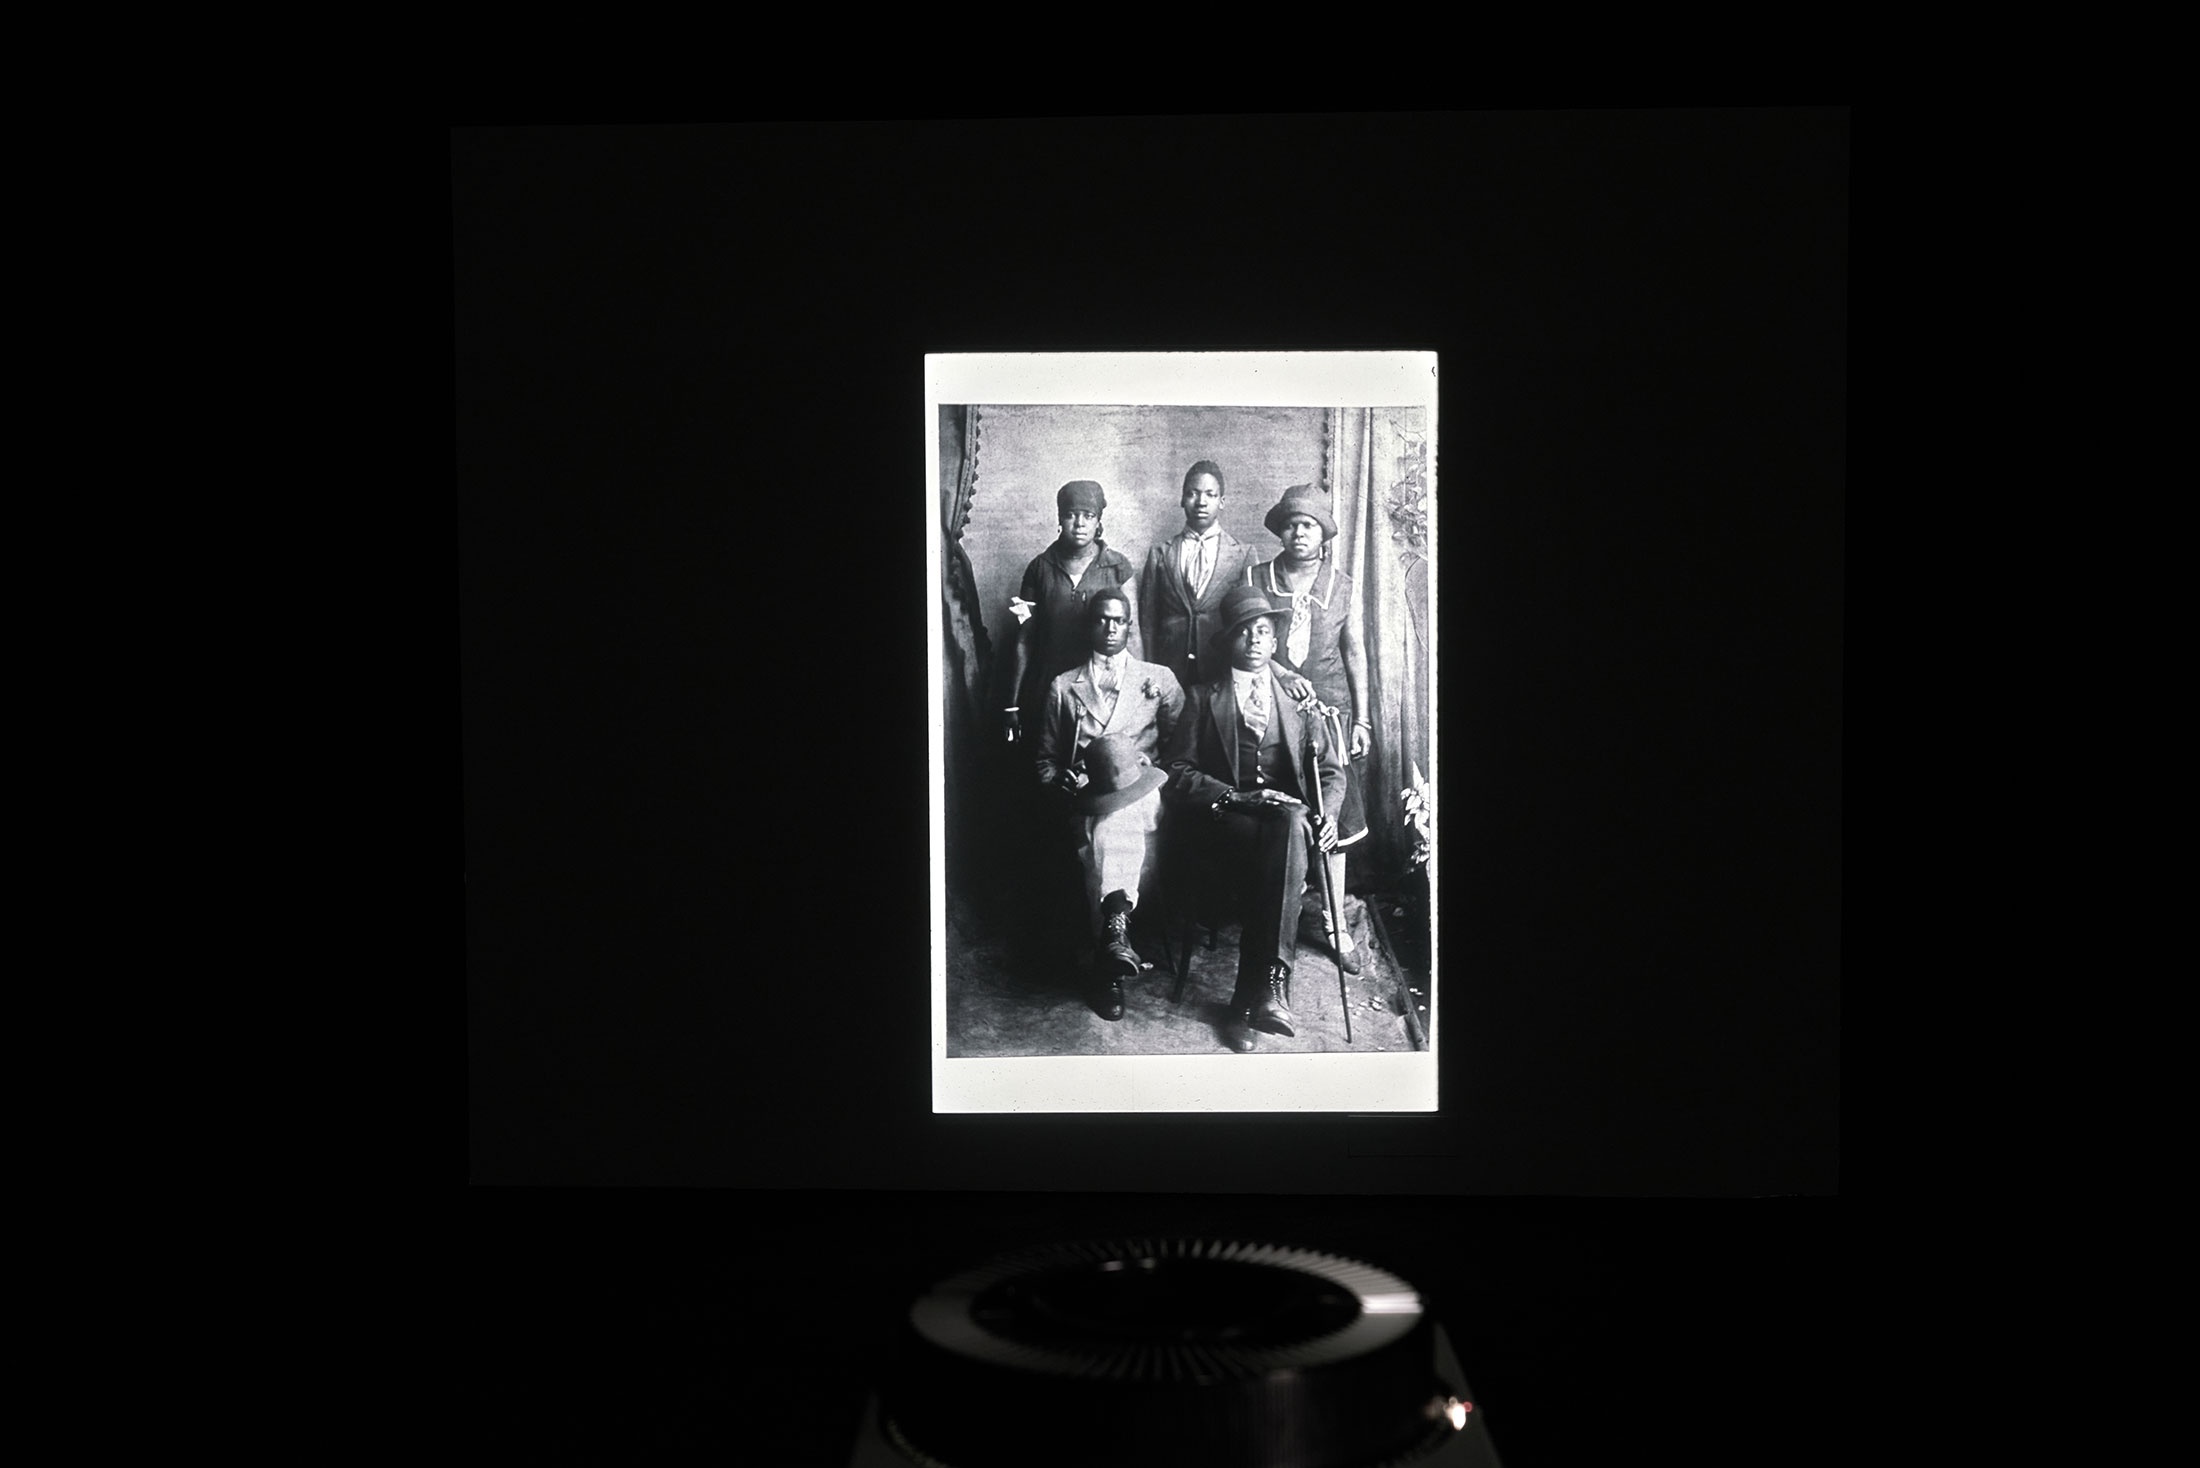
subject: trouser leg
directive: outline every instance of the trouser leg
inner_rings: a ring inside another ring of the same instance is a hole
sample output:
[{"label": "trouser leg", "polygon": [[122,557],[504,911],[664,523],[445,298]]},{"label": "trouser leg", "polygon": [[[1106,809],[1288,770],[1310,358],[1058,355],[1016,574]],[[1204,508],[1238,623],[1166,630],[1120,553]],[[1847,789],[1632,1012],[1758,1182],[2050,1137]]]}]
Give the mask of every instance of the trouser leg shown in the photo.
[{"label": "trouser leg", "polygon": [[1090,841],[1098,900],[1120,891],[1134,903],[1141,900],[1141,883],[1148,852],[1149,834],[1154,828],[1158,804],[1158,793],[1094,821]]},{"label": "trouser leg", "polygon": [[1160,807],[1158,790],[1101,817],[1077,817],[1073,840],[1083,882],[1089,930],[1097,940],[1106,936],[1106,900],[1119,891],[1133,904],[1142,900],[1141,886],[1151,833],[1157,828]]},{"label": "trouser leg", "polygon": [[1270,807],[1254,810],[1228,810],[1220,817],[1219,830],[1230,860],[1246,882],[1236,997],[1239,1002],[1255,1002],[1264,992],[1271,964],[1280,962],[1288,967],[1295,962],[1299,902],[1304,886],[1311,827],[1305,810],[1288,807]]},{"label": "trouser leg", "polygon": [[1097,853],[1089,833],[1091,822],[1086,822],[1087,834],[1075,850],[1080,870],[1086,907],[1088,933],[1096,939],[1102,931],[1103,925],[1101,905],[1105,892]]}]

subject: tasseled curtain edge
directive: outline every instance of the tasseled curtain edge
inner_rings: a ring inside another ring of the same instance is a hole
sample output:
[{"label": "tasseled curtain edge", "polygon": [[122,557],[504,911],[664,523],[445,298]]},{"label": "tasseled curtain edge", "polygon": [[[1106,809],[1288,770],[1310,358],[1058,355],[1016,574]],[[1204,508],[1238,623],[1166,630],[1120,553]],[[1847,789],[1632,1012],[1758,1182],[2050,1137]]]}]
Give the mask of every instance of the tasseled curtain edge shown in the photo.
[{"label": "tasseled curtain edge", "polygon": [[[960,542],[975,492],[982,431],[976,406],[942,407],[944,434],[942,470],[942,588],[950,681],[961,697],[965,717],[982,716],[992,661],[992,647],[979,606],[975,570]],[[948,463],[950,447],[954,463]]]}]

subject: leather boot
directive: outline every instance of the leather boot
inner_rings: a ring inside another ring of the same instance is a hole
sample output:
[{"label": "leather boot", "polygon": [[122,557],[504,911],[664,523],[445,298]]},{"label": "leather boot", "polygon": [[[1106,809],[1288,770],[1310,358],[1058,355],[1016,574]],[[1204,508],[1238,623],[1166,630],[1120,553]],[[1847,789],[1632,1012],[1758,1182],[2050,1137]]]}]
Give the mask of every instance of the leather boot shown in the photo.
[{"label": "leather boot", "polygon": [[1105,933],[1101,947],[1103,964],[1111,964],[1126,977],[1132,977],[1140,973],[1140,961],[1128,938],[1128,927],[1134,906],[1122,892],[1110,895],[1104,913]]},{"label": "leather boot", "polygon": [[1103,932],[1096,953],[1096,971],[1105,978],[1096,984],[1092,1002],[1096,1013],[1105,1020],[1120,1021],[1124,1011],[1123,978],[1138,973],[1138,960],[1126,941],[1130,904],[1122,893],[1116,892],[1105,899],[1102,910]]},{"label": "leather boot", "polygon": [[1235,1003],[1224,1023],[1222,1032],[1225,1043],[1236,1053],[1249,1053],[1255,1048],[1256,1038],[1253,1026],[1255,1015],[1255,1006]]},{"label": "leather boot", "polygon": [[1257,1028],[1286,1036],[1294,1036],[1295,1019],[1289,1007],[1290,968],[1278,960],[1270,965],[1264,993],[1254,1007],[1252,1022]]},{"label": "leather boot", "polygon": [[1091,997],[1092,1007],[1100,1017],[1111,1022],[1120,1020],[1124,1012],[1124,996],[1121,973],[1109,971],[1096,974]]}]

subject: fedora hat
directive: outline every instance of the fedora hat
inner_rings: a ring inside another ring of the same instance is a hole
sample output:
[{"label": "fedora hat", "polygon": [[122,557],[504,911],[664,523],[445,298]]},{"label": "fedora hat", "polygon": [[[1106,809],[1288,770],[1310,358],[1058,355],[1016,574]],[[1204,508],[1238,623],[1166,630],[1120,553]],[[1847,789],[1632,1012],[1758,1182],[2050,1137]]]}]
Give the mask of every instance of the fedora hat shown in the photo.
[{"label": "fedora hat", "polygon": [[1325,497],[1310,484],[1293,486],[1287,489],[1280,500],[1266,512],[1263,523],[1271,533],[1281,536],[1286,521],[1294,514],[1306,514],[1322,527],[1325,543],[1335,537],[1339,529]]},{"label": "fedora hat", "polygon": [[1240,626],[1257,617],[1287,615],[1288,609],[1275,607],[1265,592],[1255,585],[1240,584],[1231,588],[1225,596],[1219,611],[1219,620],[1215,636],[1225,640]]},{"label": "fedora hat", "polygon": [[1277,618],[1290,615],[1288,609],[1276,607],[1258,586],[1240,583],[1226,593],[1218,613],[1218,620],[1208,639],[1208,655],[1214,658],[1218,666],[1228,662],[1227,652],[1231,637],[1240,626],[1259,617]]},{"label": "fedora hat", "polygon": [[1108,733],[1094,740],[1083,753],[1088,782],[1073,799],[1073,808],[1082,815],[1105,816],[1158,788],[1167,778],[1167,772],[1151,763],[1128,736]]}]

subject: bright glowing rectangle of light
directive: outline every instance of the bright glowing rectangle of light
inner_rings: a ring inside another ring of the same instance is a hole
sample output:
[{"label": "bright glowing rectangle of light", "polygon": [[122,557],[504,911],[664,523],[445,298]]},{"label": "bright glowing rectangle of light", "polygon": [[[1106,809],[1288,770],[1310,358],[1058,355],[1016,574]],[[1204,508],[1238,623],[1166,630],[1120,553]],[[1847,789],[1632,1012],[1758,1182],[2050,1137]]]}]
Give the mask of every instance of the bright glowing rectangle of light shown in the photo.
[{"label": "bright glowing rectangle of light", "polygon": [[[947,1027],[945,820],[944,638],[941,626],[940,409],[943,405],[1047,405],[1421,409],[1427,426],[1425,485],[1428,657],[1428,789],[1441,793],[1440,722],[1437,448],[1437,358],[1427,351],[1352,353],[1083,353],[930,355],[925,358],[926,555],[934,612],[929,617],[930,874],[933,1110],[944,1113],[1168,1112],[1429,1112],[1437,1110],[1436,1042],[1441,1022],[1440,842],[1427,859],[1431,954],[1422,1051],[1282,1053],[1184,1055],[949,1057]],[[1327,980],[1324,958],[1307,963],[1308,973]]]}]

